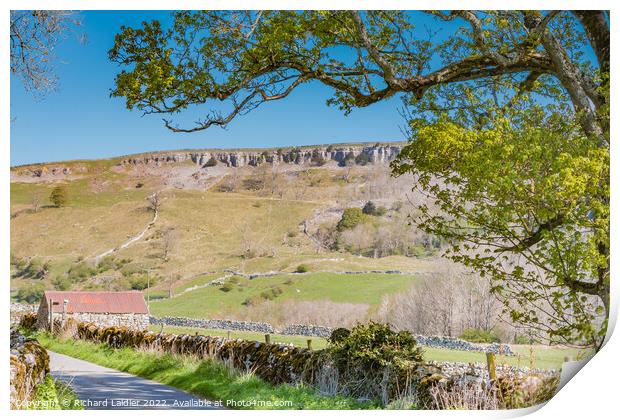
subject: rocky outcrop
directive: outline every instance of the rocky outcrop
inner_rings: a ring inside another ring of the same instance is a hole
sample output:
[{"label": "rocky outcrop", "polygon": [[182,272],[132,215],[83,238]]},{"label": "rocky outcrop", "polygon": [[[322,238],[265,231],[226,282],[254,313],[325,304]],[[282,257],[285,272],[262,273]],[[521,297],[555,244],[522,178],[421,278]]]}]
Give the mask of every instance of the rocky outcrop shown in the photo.
[{"label": "rocky outcrop", "polygon": [[295,164],[299,165],[320,163],[333,161],[340,165],[345,165],[348,155],[357,158],[362,154],[364,159],[358,159],[358,162],[369,163],[386,163],[395,159],[402,149],[402,143],[374,144],[349,146],[345,145],[315,146],[262,150],[231,150],[191,151],[159,152],[129,156],[122,159],[119,165],[158,165],[174,163],[185,163],[190,162],[198,166],[204,166],[213,158],[220,164],[230,167],[257,166],[263,163],[276,164]]}]

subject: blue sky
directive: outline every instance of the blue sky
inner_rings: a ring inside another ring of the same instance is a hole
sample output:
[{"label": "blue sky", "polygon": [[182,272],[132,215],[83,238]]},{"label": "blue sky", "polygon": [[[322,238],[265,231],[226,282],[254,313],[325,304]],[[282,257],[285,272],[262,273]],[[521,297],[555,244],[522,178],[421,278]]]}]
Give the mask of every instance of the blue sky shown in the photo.
[{"label": "blue sky", "polygon": [[317,83],[310,83],[296,90],[287,99],[265,104],[248,114],[233,121],[226,130],[215,128],[200,132],[187,134],[169,132],[163,125],[159,116],[142,116],[140,112],[126,110],[123,99],[109,97],[115,75],[119,70],[118,66],[108,61],[107,54],[121,25],[138,26],[142,21],[156,18],[164,22],[171,20],[169,12],[120,11],[91,11],[81,13],[82,29],[87,35],[88,41],[85,45],[79,44],[77,34],[69,37],[56,48],[56,72],[60,80],[59,89],[39,101],[24,90],[19,80],[11,74],[11,165],[72,159],[109,157],[146,151],[188,148],[270,147],[341,142],[404,140],[401,128],[404,122],[398,111],[401,102],[396,98],[354,111],[347,117],[336,108],[326,106],[325,101],[330,95],[329,89]]}]

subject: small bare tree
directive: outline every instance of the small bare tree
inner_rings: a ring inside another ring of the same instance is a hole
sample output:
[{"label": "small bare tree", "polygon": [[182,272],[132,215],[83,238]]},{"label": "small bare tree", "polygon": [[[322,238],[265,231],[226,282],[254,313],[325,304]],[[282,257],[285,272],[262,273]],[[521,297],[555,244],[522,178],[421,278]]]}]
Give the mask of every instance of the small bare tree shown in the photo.
[{"label": "small bare tree", "polygon": [[44,195],[41,191],[35,191],[32,195],[31,205],[32,207],[32,211],[36,213],[40,208],[41,207]]},{"label": "small bare tree", "polygon": [[65,37],[71,28],[81,25],[74,12],[58,10],[11,10],[10,15],[10,71],[21,78],[26,90],[42,94],[54,90],[57,84],[57,78],[54,72],[53,63],[53,52],[55,47],[61,39]]},{"label": "small bare tree", "polygon": [[179,272],[175,272],[175,273],[169,275],[168,278],[168,298],[172,298],[173,296],[173,290],[174,286],[177,282],[181,280],[181,276]]},{"label": "small bare tree", "polygon": [[163,199],[162,194],[158,191],[150,195],[146,198],[148,204],[147,208],[152,211],[156,213],[158,212],[161,207]]},{"label": "small bare tree", "polygon": [[174,251],[176,247],[178,242],[178,238],[176,230],[172,226],[163,230],[162,235],[162,244],[161,242],[162,250],[162,256],[164,261],[167,262],[170,256]]}]

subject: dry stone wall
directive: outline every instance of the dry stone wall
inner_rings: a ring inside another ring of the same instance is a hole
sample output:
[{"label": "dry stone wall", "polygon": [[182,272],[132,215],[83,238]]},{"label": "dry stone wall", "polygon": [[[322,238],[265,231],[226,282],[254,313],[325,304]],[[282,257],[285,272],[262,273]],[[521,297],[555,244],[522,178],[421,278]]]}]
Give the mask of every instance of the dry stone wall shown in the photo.
[{"label": "dry stone wall", "polygon": [[[161,318],[150,316],[150,324],[163,324],[167,325],[196,328],[219,329],[237,331],[243,331],[269,333],[275,333],[285,335],[292,335],[322,337],[325,338],[329,337],[334,328],[325,326],[295,324],[286,326],[282,329],[278,329],[267,323],[259,322],[228,320],[199,319],[195,319],[180,317],[163,317]],[[473,343],[453,337],[429,336],[415,335],[418,344],[429,347],[441,348],[453,350],[471,351],[500,354],[508,356],[514,356],[515,354],[509,345],[496,343],[488,344]]]},{"label": "dry stone wall", "polygon": [[37,312],[38,305],[21,303],[11,303],[10,308],[10,325],[14,325],[19,323],[22,316],[30,313]]},{"label": "dry stone wall", "polygon": [[[101,328],[93,324],[81,323],[77,326],[76,338],[107,344],[112,347],[126,347],[156,349],[164,352],[197,357],[218,359],[242,371],[249,371],[273,384],[290,383],[288,384],[303,383],[322,389],[325,374],[330,371],[339,381],[343,374],[330,358],[330,353],[326,350],[315,351],[290,345],[236,339],[186,334],[159,334],[149,331],[138,331],[115,327]],[[407,378],[415,378],[417,397],[425,407],[428,403],[429,389],[435,385],[446,386],[474,383],[486,389],[490,386],[490,380],[484,366],[480,364],[421,362],[403,368],[407,375],[395,375],[399,385],[407,385]],[[498,367],[498,379],[510,384],[512,392],[523,384],[528,384],[535,380],[539,385],[549,383],[552,388],[556,387],[557,371],[534,372],[523,368]],[[360,399],[363,395],[350,390],[346,394]],[[437,408],[430,405],[426,408]],[[373,394],[373,398],[379,397]]]},{"label": "dry stone wall", "polygon": [[29,339],[22,335],[17,330],[12,330],[10,337],[10,405],[12,409],[24,408],[24,405],[33,397],[37,387],[44,379],[49,372],[49,357],[46,350],[39,344],[37,340]]},{"label": "dry stone wall", "polygon": [[179,317],[161,317],[161,318],[150,316],[150,324],[155,325],[163,324],[165,325],[186,327],[212,329],[219,329],[235,331],[245,331],[269,333],[274,333],[277,331],[269,323],[245,321],[228,320],[206,319],[195,319]]}]

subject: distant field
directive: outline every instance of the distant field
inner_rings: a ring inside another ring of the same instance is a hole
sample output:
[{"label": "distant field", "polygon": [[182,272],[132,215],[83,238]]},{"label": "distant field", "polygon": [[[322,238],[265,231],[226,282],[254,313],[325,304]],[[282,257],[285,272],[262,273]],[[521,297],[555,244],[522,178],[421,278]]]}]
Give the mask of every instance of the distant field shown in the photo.
[{"label": "distant field", "polygon": [[[565,358],[568,357],[572,360],[578,360],[591,354],[591,351],[562,347],[556,347],[537,345],[533,346],[523,345],[511,345],[511,348],[519,355],[516,357],[498,356],[497,361],[499,366],[504,364],[512,366],[528,367],[532,366],[541,369],[560,369]],[[423,347],[425,361],[440,361],[474,363],[486,363],[486,357],[483,353]],[[271,334],[271,342],[291,344],[302,347],[306,347],[308,338],[312,340],[312,348],[318,350],[326,347],[327,343],[324,338],[316,337],[292,336]],[[202,335],[226,337],[228,332],[225,330],[164,326],[164,332],[178,334],[193,334],[197,333]],[[264,334],[252,332],[231,331],[231,338],[249,340],[264,341]],[[151,325],[150,330],[157,332],[161,330],[161,326]],[[533,353],[530,358],[530,349]]]},{"label": "distant field", "polygon": [[220,286],[211,286],[188,292],[174,298],[151,302],[151,312],[155,315],[183,316],[194,318],[206,318],[225,315],[233,316],[244,308],[243,304],[247,299],[259,298],[262,292],[269,292],[275,288],[281,291],[279,295],[272,298],[274,303],[288,300],[305,301],[328,300],[335,302],[368,304],[372,307],[379,304],[384,295],[403,291],[419,280],[417,277],[409,275],[383,274],[353,274],[311,273],[304,275],[281,275],[250,280],[237,277],[228,281],[232,290],[226,291]]}]

